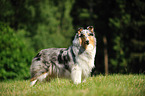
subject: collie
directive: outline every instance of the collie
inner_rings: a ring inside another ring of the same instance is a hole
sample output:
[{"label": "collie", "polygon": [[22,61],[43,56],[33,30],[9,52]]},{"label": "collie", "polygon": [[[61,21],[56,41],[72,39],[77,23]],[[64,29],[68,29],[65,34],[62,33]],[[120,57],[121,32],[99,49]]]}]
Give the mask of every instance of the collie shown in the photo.
[{"label": "collie", "polygon": [[90,26],[86,28],[88,29],[79,28],[78,31],[75,36],[71,46],[68,48],[50,48],[42,50],[36,55],[32,61],[31,67],[30,68],[31,78],[31,82],[30,86],[33,86],[36,82],[37,80],[41,81],[45,80],[49,80],[51,78],[67,78],[72,79],[72,80],[74,84],[78,84],[85,81],[86,79],[90,74],[94,66],[94,62],[96,51],[96,40],[94,32],[94,28],[91,26]]}]

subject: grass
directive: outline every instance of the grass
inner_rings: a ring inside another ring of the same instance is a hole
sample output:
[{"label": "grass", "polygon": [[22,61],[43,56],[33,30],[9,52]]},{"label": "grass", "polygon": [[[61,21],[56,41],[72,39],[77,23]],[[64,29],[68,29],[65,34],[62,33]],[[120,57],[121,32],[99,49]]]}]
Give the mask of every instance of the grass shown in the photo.
[{"label": "grass", "polygon": [[145,75],[111,75],[107,76],[99,75],[95,77],[89,77],[85,83],[82,83],[77,85],[71,84],[73,83],[69,80],[65,79],[55,79],[50,82],[42,83],[38,83],[34,86],[33,87],[29,87],[30,82],[29,80],[13,81],[8,81],[0,82],[0,96],[41,96],[145,96]]}]

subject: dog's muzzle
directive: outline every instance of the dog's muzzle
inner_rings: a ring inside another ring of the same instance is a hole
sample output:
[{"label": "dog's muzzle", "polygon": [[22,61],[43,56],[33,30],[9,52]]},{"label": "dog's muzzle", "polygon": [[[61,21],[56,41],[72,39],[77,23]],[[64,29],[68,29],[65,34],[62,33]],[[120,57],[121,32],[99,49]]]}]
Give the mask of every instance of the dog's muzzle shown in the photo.
[{"label": "dog's muzzle", "polygon": [[89,45],[89,41],[88,39],[85,43],[85,44]]}]

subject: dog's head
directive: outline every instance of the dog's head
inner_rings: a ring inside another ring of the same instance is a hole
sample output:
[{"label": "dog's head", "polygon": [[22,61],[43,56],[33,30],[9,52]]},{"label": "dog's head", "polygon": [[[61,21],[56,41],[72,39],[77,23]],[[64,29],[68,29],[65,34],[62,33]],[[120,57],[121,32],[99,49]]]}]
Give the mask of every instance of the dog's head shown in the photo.
[{"label": "dog's head", "polygon": [[94,29],[93,26],[88,26],[87,29],[79,28],[78,30],[78,34],[80,46],[81,46],[86,49],[91,49],[95,47],[96,40],[95,39]]}]

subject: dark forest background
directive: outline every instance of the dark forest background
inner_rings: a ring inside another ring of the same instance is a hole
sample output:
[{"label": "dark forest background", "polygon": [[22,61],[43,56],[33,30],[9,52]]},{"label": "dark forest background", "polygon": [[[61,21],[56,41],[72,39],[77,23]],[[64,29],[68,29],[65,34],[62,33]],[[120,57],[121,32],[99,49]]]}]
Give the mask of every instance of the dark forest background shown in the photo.
[{"label": "dark forest background", "polygon": [[137,74],[141,73],[145,73],[145,36],[143,33],[145,30],[145,0],[0,0],[0,80],[13,79],[26,79],[30,77],[29,68],[30,67],[32,58],[41,50],[46,48],[57,47],[69,47],[71,44],[75,34],[77,32],[77,28],[81,27],[85,28],[90,25],[94,26],[94,28],[97,40],[97,52],[95,62],[96,67],[91,74],[111,74],[115,73],[126,74],[134,73]]}]

